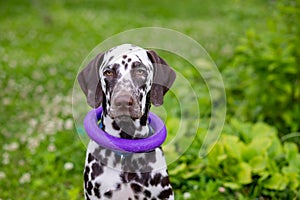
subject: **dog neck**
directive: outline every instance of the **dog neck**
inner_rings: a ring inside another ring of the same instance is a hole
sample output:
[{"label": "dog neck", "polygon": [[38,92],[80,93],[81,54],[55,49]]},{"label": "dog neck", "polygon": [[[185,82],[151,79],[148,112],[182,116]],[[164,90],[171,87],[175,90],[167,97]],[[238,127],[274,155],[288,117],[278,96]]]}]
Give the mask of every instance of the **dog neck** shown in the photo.
[{"label": "dog neck", "polygon": [[131,119],[130,117],[126,117],[126,119],[112,119],[104,110],[101,119],[101,128],[107,133],[112,136],[122,138],[129,139],[133,139],[144,138],[149,137],[152,133],[151,129],[149,125],[148,116],[148,109],[140,119]]}]

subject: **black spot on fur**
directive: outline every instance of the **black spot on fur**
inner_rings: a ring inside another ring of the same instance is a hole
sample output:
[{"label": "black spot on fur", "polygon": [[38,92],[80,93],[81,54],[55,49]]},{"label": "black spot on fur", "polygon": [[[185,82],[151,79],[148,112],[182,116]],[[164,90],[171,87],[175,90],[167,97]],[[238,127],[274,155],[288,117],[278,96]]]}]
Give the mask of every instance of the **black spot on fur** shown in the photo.
[{"label": "black spot on fur", "polygon": [[143,62],[138,55],[135,56],[138,58],[141,63],[143,63]]},{"label": "black spot on fur", "polygon": [[121,185],[122,184],[118,183],[116,189],[117,190],[121,190]]},{"label": "black spot on fur", "polygon": [[140,94],[139,97],[139,101],[141,102],[143,98],[143,94]]},{"label": "black spot on fur", "polygon": [[101,185],[100,183],[96,182],[95,184],[95,188],[98,188],[99,189]]},{"label": "black spot on fur", "polygon": [[92,168],[91,178],[94,180],[96,177],[103,173],[103,170],[101,166],[97,163],[93,163]]},{"label": "black spot on fur", "polygon": [[89,177],[90,168],[87,166],[86,165],[84,172],[84,181],[85,187],[87,190],[87,184]]},{"label": "black spot on fur", "polygon": [[126,61],[131,62],[131,58],[127,58],[129,59]]},{"label": "black spot on fur", "polygon": [[150,92],[149,92],[146,97],[146,101],[145,112],[143,116],[142,116],[140,120],[140,124],[141,126],[145,126],[147,124],[148,116],[149,111],[151,106],[150,99]]},{"label": "black spot on fur", "polygon": [[105,151],[105,156],[108,157],[111,155],[111,150],[106,149],[108,150]]},{"label": "black spot on fur", "polygon": [[[106,100],[106,96],[103,91],[103,103],[102,101],[103,115],[106,116],[107,114],[107,109]],[[103,123],[103,128],[102,129],[106,128],[105,127]]]},{"label": "black spot on fur", "polygon": [[139,167],[137,160],[133,160],[132,163],[133,169],[138,169]]},{"label": "black spot on fur", "polygon": [[100,191],[98,187],[97,189],[95,186],[94,191],[95,196],[99,198],[100,200],[101,196]]},{"label": "black spot on fur", "polygon": [[146,89],[147,85],[145,84],[141,84],[139,88],[140,90],[145,91],[146,91]]},{"label": "black spot on fur", "polygon": [[170,194],[171,196],[172,194],[173,193],[171,188],[164,190],[161,192],[160,193],[158,196],[159,199],[165,199],[169,198]]},{"label": "black spot on fur", "polygon": [[143,158],[139,158],[138,160],[140,165],[143,166],[147,164],[147,161]]},{"label": "black spot on fur", "polygon": [[119,155],[115,153],[114,156],[115,157],[114,161],[113,165],[114,163],[114,167],[121,162],[121,156],[119,156]]},{"label": "black spot on fur", "polygon": [[133,180],[136,180],[134,179],[138,176],[136,175],[138,174],[129,172],[125,172],[121,174],[120,175],[122,182],[123,183],[127,183]]},{"label": "black spot on fur", "polygon": [[112,126],[115,130],[120,130],[120,128],[117,124],[116,121],[113,121]]},{"label": "black spot on fur", "polygon": [[93,155],[90,153],[89,152],[88,159],[88,163],[90,163],[95,159]]},{"label": "black spot on fur", "polygon": [[89,195],[92,195],[92,190],[93,186],[91,182],[92,181],[88,181],[86,190]]},{"label": "black spot on fur", "polygon": [[170,185],[169,177],[167,176],[165,177],[163,177],[161,181],[161,186],[164,187]]},{"label": "black spot on fur", "polygon": [[161,178],[161,174],[159,173],[155,174],[155,176],[150,180],[150,184],[153,186],[157,186],[160,182]]},{"label": "black spot on fur", "polygon": [[147,187],[149,186],[150,172],[151,171],[143,173],[141,175],[141,180],[139,182]]},{"label": "black spot on fur", "polygon": [[104,195],[105,197],[110,198],[112,197],[112,191],[107,191],[109,192],[105,192]]},{"label": "black spot on fur", "polygon": [[123,131],[121,131],[120,136],[121,138],[128,139],[133,139],[133,136],[129,135]]},{"label": "black spot on fur", "polygon": [[145,196],[149,198],[151,197],[151,192],[149,190],[145,190],[144,193]]},{"label": "black spot on fur", "polygon": [[145,160],[149,163],[155,163],[156,161],[156,151],[154,150],[152,151],[146,153],[148,154],[145,154]]},{"label": "black spot on fur", "polygon": [[109,63],[114,57],[115,56],[111,56],[108,60]]},{"label": "black spot on fur", "polygon": [[138,193],[142,192],[142,188],[143,190],[142,186],[138,185],[140,184],[133,183],[132,182],[131,187],[134,193]]},{"label": "black spot on fur", "polygon": [[100,151],[103,149],[99,146],[94,150],[93,155],[93,156],[98,155],[98,158],[102,159],[100,158],[102,157],[99,157],[100,154],[101,156]]},{"label": "black spot on fur", "polygon": [[123,55],[123,58],[126,59],[127,57],[127,55]]},{"label": "black spot on fur", "polygon": [[108,158],[107,157],[102,155],[100,152],[100,151],[104,149],[100,147],[100,146],[98,147],[97,147],[93,153],[93,155],[96,160],[101,162],[101,165],[106,166],[108,161]]}]

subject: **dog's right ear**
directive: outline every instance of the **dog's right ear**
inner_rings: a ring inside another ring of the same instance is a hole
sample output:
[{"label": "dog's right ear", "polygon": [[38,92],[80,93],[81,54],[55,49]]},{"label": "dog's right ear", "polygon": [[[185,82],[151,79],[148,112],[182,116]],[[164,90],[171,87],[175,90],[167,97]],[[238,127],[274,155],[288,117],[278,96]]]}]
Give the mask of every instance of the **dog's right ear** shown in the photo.
[{"label": "dog's right ear", "polygon": [[98,69],[102,62],[103,61],[104,53],[100,53],[79,73],[77,78],[80,86],[82,90],[86,96],[87,100],[87,102],[91,107],[96,108],[100,106],[102,102],[103,96],[102,92],[101,83],[99,77]]},{"label": "dog's right ear", "polygon": [[154,72],[153,83],[151,88],[150,97],[150,102],[155,106],[159,106],[163,104],[163,101],[165,93],[167,92],[174,82],[176,77],[176,74],[172,68],[155,52],[151,50],[150,49],[147,53],[148,57],[152,63],[154,67]]}]

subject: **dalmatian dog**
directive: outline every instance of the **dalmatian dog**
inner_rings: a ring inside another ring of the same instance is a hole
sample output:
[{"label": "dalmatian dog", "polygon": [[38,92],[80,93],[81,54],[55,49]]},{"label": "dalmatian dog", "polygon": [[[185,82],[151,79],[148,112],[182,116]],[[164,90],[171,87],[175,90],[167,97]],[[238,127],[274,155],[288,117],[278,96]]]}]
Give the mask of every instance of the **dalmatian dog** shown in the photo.
[{"label": "dalmatian dog", "polygon": [[[148,115],[151,104],[158,106],[162,104],[164,96],[174,82],[176,76],[174,71],[168,66],[166,62],[153,51],[144,49],[130,44],[124,44],[113,48],[103,53],[98,54],[78,75],[78,81],[87,98],[87,102],[91,107],[96,108],[102,105],[103,110],[99,126],[107,133],[113,136],[133,140],[142,138],[146,138],[152,135],[153,131],[149,125]],[[95,141],[91,140],[88,145],[84,173],[84,194],[86,200],[110,199],[123,200],[143,200],[174,199],[173,191],[170,183],[166,164],[163,152],[161,146],[148,152],[134,153],[129,153],[119,152],[99,146]]]}]

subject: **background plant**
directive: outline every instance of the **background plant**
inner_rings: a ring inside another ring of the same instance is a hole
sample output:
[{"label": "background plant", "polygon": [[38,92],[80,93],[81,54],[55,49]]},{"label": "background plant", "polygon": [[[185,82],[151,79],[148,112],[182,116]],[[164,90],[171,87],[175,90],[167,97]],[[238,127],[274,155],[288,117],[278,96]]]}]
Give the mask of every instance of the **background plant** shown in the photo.
[{"label": "background plant", "polygon": [[253,29],[248,30],[245,36],[240,39],[240,43],[236,46],[234,55],[226,73],[228,78],[228,86],[231,93],[228,98],[230,106],[237,116],[247,120],[256,121],[262,120],[274,125],[280,130],[281,135],[293,132],[298,132],[300,129],[300,67],[300,53],[299,49],[300,41],[299,36],[300,30],[299,26],[300,12],[299,1],[278,1],[274,6],[274,10],[267,21],[266,30],[260,31]]},{"label": "background plant", "polygon": [[[193,70],[187,70],[187,62],[168,55],[163,55],[170,65],[183,72],[194,87],[200,90],[199,98],[201,118],[197,136],[185,154],[169,166],[170,173],[177,199],[299,199],[299,150],[293,142],[295,137],[283,142],[279,139],[283,134],[299,130],[299,23],[299,1],[201,1],[195,0],[170,2],[163,0],[154,4],[150,1],[122,1],[24,1],[0,1],[0,84],[1,88],[0,99],[0,199],[83,199],[82,174],[85,155],[85,147],[78,137],[72,123],[71,102],[72,89],[78,68],[85,57],[94,47],[109,36],[131,28],[150,26],[161,26],[177,30],[190,36],[202,44],[215,61],[222,72],[226,84],[229,114],[221,138],[207,157],[199,158],[198,154],[209,122],[210,112],[210,102],[204,82],[198,79]],[[180,108],[172,107],[171,100],[169,107],[174,113],[167,122],[170,137],[174,136],[179,120]],[[169,156],[178,156],[175,150],[182,147],[178,145],[165,150]],[[179,92],[189,94],[185,88],[179,88]],[[188,142],[189,138],[182,138],[182,145]],[[187,127],[193,118],[184,121]]]}]

